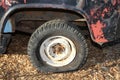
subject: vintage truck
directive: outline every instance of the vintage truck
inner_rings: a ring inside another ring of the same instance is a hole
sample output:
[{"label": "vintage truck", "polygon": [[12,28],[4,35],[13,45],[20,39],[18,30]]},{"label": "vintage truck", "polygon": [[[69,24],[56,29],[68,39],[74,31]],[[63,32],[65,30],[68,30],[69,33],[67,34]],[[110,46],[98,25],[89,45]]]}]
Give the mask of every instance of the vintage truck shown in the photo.
[{"label": "vintage truck", "polygon": [[[79,69],[85,62],[87,58],[88,50],[87,42],[86,41],[84,37],[84,33],[83,28],[87,28],[88,31],[92,41],[100,45],[116,40],[120,38],[120,24],[119,26],[120,18],[120,0],[0,0],[0,54],[5,53],[7,47],[10,41],[12,34],[17,30],[25,32],[32,34],[28,44],[28,54],[30,57],[30,59],[34,66],[39,70],[46,73],[51,72],[58,72],[71,71]],[[22,23],[27,25],[23,26]]]}]

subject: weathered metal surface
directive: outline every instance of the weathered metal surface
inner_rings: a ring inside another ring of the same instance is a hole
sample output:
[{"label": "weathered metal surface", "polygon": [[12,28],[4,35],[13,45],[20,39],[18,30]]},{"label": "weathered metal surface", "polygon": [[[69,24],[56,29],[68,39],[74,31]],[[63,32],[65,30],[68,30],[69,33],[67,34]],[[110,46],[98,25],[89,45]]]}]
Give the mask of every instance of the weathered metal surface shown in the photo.
[{"label": "weathered metal surface", "polygon": [[116,36],[119,35],[119,32],[117,31],[120,26],[117,24],[119,24],[120,14],[119,9],[120,11],[120,0],[89,0],[89,2],[87,1],[88,2],[86,7],[85,10],[86,12],[89,16],[89,21],[90,27],[94,35],[94,37],[97,43],[98,42],[107,42],[115,39],[116,38],[120,37],[120,36]]},{"label": "weathered metal surface", "polygon": [[[83,16],[86,18],[93,40],[98,43],[103,43],[115,40],[116,39],[120,38],[120,27],[119,23],[120,19],[120,0],[1,0],[0,3],[1,8],[0,10],[0,14],[2,15],[7,11],[11,12],[10,11],[9,9],[15,5],[19,4],[32,4],[31,7],[32,8],[35,3],[34,9],[36,7],[47,8],[54,8],[59,9],[61,8],[65,10],[72,10],[76,12],[84,14]],[[40,4],[41,5],[36,5],[36,4]],[[28,6],[24,6],[25,8]],[[0,20],[4,20],[4,17],[3,19]],[[30,5],[29,6],[30,9]],[[1,26],[2,28],[2,25]]]},{"label": "weathered metal surface", "polygon": [[75,15],[71,13],[56,11],[55,12],[51,11],[22,11],[18,13],[11,17],[15,18],[15,22],[17,27],[15,27],[16,29],[23,32],[32,33],[41,25],[50,20],[57,19],[63,19],[69,21],[71,22],[69,23],[71,23],[82,26],[82,27],[86,27],[87,26],[85,22],[86,20],[87,19],[83,19],[82,15],[80,19],[80,16],[76,15]]}]

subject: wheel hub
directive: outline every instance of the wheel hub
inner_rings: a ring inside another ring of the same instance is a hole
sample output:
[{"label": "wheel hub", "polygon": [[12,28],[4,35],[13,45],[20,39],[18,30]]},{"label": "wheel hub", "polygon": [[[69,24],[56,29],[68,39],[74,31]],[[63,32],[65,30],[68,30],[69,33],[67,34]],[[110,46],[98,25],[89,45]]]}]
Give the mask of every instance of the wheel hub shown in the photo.
[{"label": "wheel hub", "polygon": [[57,44],[51,48],[53,48],[53,53],[58,54],[62,54],[65,50],[64,46],[58,43],[59,44]]},{"label": "wheel hub", "polygon": [[58,67],[67,65],[68,64],[74,60],[76,54],[76,50],[75,46],[71,40],[65,37],[61,36],[52,36],[54,37],[47,38],[42,44],[40,48],[40,53],[41,57],[43,60],[44,61],[48,64],[52,66]]}]

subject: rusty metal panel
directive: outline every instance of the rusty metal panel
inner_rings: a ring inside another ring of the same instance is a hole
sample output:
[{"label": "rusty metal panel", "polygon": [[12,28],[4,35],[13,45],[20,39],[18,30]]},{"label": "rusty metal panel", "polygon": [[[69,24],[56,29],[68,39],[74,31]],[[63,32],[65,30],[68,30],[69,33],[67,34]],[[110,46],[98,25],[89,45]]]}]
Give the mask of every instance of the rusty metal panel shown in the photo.
[{"label": "rusty metal panel", "polygon": [[98,42],[106,42],[114,40],[117,38],[120,38],[120,36],[118,36],[119,34],[117,30],[119,30],[120,32],[120,26],[117,24],[119,24],[120,14],[120,0],[87,0],[87,4],[84,9],[89,16],[89,21],[90,27],[94,36],[95,41]]},{"label": "rusty metal panel", "polygon": [[[14,7],[14,5],[23,4],[31,4],[35,3],[40,4],[45,4],[47,5],[42,5],[44,9],[45,7],[50,8],[61,8],[61,7],[65,10],[67,6],[67,9],[71,9],[70,5],[71,6],[72,6],[73,9],[74,7],[74,11],[83,11],[84,15],[87,20],[88,26],[94,41],[98,43],[103,43],[115,40],[116,39],[120,38],[120,27],[119,23],[120,19],[120,0],[0,0],[0,7],[1,5],[0,14],[2,15],[8,10],[12,7]],[[35,6],[37,7],[36,4]],[[58,5],[59,5],[61,6],[57,6]]]}]

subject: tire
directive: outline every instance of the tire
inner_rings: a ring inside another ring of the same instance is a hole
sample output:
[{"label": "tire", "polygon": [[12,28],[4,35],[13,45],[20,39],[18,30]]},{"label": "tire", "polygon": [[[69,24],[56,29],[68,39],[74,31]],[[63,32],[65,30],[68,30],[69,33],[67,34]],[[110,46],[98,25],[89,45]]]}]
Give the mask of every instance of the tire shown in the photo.
[{"label": "tire", "polygon": [[82,35],[76,26],[70,25],[66,22],[63,20],[52,20],[48,22],[47,22],[38,28],[32,35],[29,41],[28,46],[28,54],[30,57],[30,59],[34,66],[36,66],[38,70],[40,70],[42,72],[49,73],[54,72],[63,72],[76,70],[80,68],[85,62],[87,57],[88,51],[88,50],[85,38]]}]

